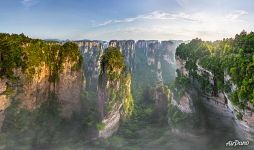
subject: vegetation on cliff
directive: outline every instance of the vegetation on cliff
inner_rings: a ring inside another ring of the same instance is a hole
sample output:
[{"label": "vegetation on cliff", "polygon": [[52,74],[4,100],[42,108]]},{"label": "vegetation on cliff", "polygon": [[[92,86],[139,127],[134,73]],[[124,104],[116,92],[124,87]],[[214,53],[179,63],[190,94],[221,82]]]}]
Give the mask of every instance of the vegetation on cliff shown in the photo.
[{"label": "vegetation on cliff", "polygon": [[[176,55],[181,59],[187,61],[185,66],[188,70],[190,76],[199,80],[204,85],[202,89],[211,90],[212,94],[217,95],[217,93],[221,91],[225,91],[231,93],[231,101],[236,105],[242,108],[247,108],[249,103],[254,104],[254,32],[247,33],[243,30],[241,33],[236,35],[235,38],[225,39],[219,41],[211,42],[203,41],[199,39],[193,39],[190,43],[186,44],[182,44],[178,47],[176,51]],[[209,76],[212,77],[208,73],[206,76],[197,74],[199,65],[208,71],[212,73],[213,84],[212,87],[209,81]],[[230,77],[230,80],[225,80],[226,75]],[[236,89],[232,88],[236,84]],[[210,86],[210,88],[204,88]]]},{"label": "vegetation on cliff", "polygon": [[[75,43],[69,42],[63,44],[56,42],[47,42],[42,40],[29,38],[22,34],[19,35],[15,34],[0,34],[0,77],[5,79],[7,87],[3,95],[10,95],[13,91],[15,89],[17,95],[12,95],[15,97],[10,97],[11,105],[6,109],[0,111],[4,111],[4,120],[0,137],[5,141],[4,143],[0,142],[0,146],[2,144],[8,149],[17,149],[15,143],[20,145],[18,149],[37,149],[36,147],[44,144],[55,143],[67,132],[61,131],[73,122],[72,127],[76,126],[76,121],[79,116],[73,114],[74,117],[69,122],[64,119],[60,113],[63,105],[59,102],[58,93],[54,90],[47,88],[49,84],[55,84],[59,79],[60,74],[65,68],[75,71],[80,69],[82,62],[82,58],[78,47]],[[29,86],[29,81],[34,81],[33,84],[37,83],[36,77],[41,75],[39,74],[43,74],[47,82],[42,82],[41,85],[46,87],[45,94],[44,91],[41,95],[37,94],[45,89],[37,88],[31,89],[35,91],[30,94],[31,90],[24,87]],[[32,102],[36,97],[36,102],[31,104],[35,109],[31,110],[26,109],[23,105],[24,100]],[[23,92],[28,95],[32,95],[31,98],[24,98],[18,94]]]},{"label": "vegetation on cliff", "polygon": [[53,82],[56,81],[65,61],[69,61],[73,62],[73,69],[77,69],[80,67],[82,60],[79,50],[78,46],[76,44],[69,42],[63,44],[55,42],[47,42],[42,40],[29,38],[23,34],[18,35],[16,34],[5,34],[1,33],[0,36],[0,77],[14,78],[14,70],[20,68],[28,77],[32,77],[36,72],[40,71],[40,67],[41,67],[45,64],[49,68],[50,74],[49,81]]},{"label": "vegetation on cliff", "polygon": [[105,90],[107,91],[107,95],[108,95],[107,99],[105,100],[106,104],[106,114],[113,110],[117,105],[122,105],[123,111],[122,113],[124,117],[128,117],[132,114],[133,106],[133,100],[131,92],[131,77],[129,73],[126,70],[124,59],[124,57],[121,53],[119,48],[111,47],[110,47],[105,50],[105,52],[102,56],[101,61],[101,71],[99,77],[99,86]]},{"label": "vegetation on cliff", "polygon": [[125,66],[124,60],[124,56],[121,53],[119,49],[120,48],[111,47],[107,49],[106,49],[104,54],[102,55],[101,62],[101,74],[106,73],[109,80],[115,80],[119,79],[121,75],[124,70]]}]

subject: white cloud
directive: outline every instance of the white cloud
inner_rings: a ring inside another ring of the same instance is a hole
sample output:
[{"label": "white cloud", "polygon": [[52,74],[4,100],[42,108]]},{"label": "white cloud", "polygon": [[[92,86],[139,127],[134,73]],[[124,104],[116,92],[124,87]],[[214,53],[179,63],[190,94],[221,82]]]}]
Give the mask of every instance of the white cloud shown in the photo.
[{"label": "white cloud", "polygon": [[185,13],[170,13],[158,11],[154,11],[146,14],[142,14],[135,17],[125,18],[124,19],[108,20],[98,25],[97,26],[97,27],[101,26],[105,26],[110,24],[121,23],[126,23],[133,22],[139,20],[180,20],[193,21],[197,21],[189,15]]},{"label": "white cloud", "polygon": [[[183,39],[185,40],[194,38],[199,37],[205,40],[212,40],[221,39],[225,37],[233,37],[235,34],[240,32],[244,29],[248,31],[253,30],[253,26],[249,20],[244,20],[247,19],[241,16],[249,14],[243,10],[238,10],[227,13],[202,12],[194,13],[173,13],[161,12],[157,11],[132,17],[115,20],[109,20],[99,25],[102,28],[97,28],[86,33],[87,38],[92,38],[98,39],[102,38],[106,40],[115,39],[157,39],[161,40],[174,39]],[[122,24],[117,25],[112,28],[111,24],[116,24],[121,23]],[[133,22],[129,24],[123,24],[129,22]]]},{"label": "white cloud", "polygon": [[246,15],[249,13],[243,10],[237,10],[227,15],[226,18],[230,19],[231,20],[235,20],[240,18],[241,16]]}]

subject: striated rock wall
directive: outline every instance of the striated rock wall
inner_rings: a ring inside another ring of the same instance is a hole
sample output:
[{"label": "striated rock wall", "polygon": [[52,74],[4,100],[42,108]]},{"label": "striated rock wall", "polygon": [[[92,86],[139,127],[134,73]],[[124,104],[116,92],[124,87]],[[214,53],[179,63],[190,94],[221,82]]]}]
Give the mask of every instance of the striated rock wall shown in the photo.
[{"label": "striated rock wall", "polygon": [[103,126],[103,129],[99,129],[98,134],[98,138],[105,138],[111,136],[115,132],[116,132],[119,126],[120,120],[130,115],[132,111],[133,103],[131,92],[131,78],[130,74],[128,74],[124,64],[124,58],[121,53],[119,48],[109,47],[105,52],[102,58],[101,63],[101,70],[99,78],[98,89],[98,109],[100,118],[100,122]]},{"label": "striated rock wall", "polygon": [[48,96],[51,92],[57,94],[58,100],[61,105],[62,111],[62,115],[66,117],[70,117],[74,110],[79,110],[75,107],[78,105],[80,98],[80,93],[82,89],[82,70],[74,71],[72,70],[73,62],[66,60],[63,65],[63,69],[59,74],[59,81],[53,82],[49,82],[49,78],[50,74],[49,67],[44,64],[39,68],[37,68],[37,72],[35,74],[31,79],[27,77],[19,70],[16,71],[16,76],[20,77],[19,84],[17,88],[18,90],[16,95],[14,98],[21,101],[21,107],[28,110],[32,111],[40,107],[40,104],[47,100]]},{"label": "striated rock wall", "polygon": [[31,77],[26,76],[20,69],[15,69],[14,75],[20,79],[14,83],[13,81],[5,79],[6,80],[0,79],[0,87],[1,91],[0,96],[0,129],[5,117],[4,113],[7,107],[11,105],[11,100],[19,101],[20,103],[19,107],[26,110],[33,111],[39,108],[41,104],[47,100],[50,93],[53,93],[57,95],[58,101],[61,107],[61,116],[66,118],[70,118],[74,112],[79,110],[80,102],[80,93],[82,89],[83,84],[82,70],[78,70],[76,71],[72,70],[73,65],[74,63],[70,61],[66,60],[63,64],[63,68],[59,76],[59,81],[55,82],[49,82],[49,67],[42,63],[41,66],[36,68],[35,74]]},{"label": "striated rock wall", "polygon": [[175,62],[175,51],[179,44],[178,42],[174,41],[162,41],[161,44],[161,53],[163,60],[167,62],[169,64],[174,64]]},{"label": "striated rock wall", "polygon": [[61,113],[62,116],[66,118],[70,118],[72,116],[73,112],[79,112],[80,110],[80,99],[81,93],[83,86],[84,80],[83,75],[82,77],[83,72],[82,70],[72,71],[72,69],[73,63],[66,61],[64,64],[64,68],[62,72],[60,74],[60,79],[56,86],[56,92],[57,96],[62,108]]},{"label": "striated rock wall", "polygon": [[128,70],[132,72],[135,67],[135,61],[134,63],[135,55],[135,41],[133,40],[122,40],[116,41],[118,40],[113,40],[109,42],[109,46],[113,47],[117,47],[120,48],[121,53],[124,55],[125,59],[125,64],[127,65],[128,69]]},{"label": "striated rock wall", "polygon": [[[233,105],[229,98],[229,94],[225,92],[222,91],[215,95],[205,91],[201,89],[201,88],[200,84],[198,80],[194,79],[193,82],[197,91],[199,92],[201,96],[202,102],[207,109],[221,116],[227,117],[228,118],[232,118],[235,122],[237,134],[248,139],[249,140],[253,141],[254,139],[254,116],[251,110],[245,110],[241,109],[238,107]],[[212,87],[214,84],[213,77],[215,76],[209,71],[197,64],[198,68],[197,67],[197,72],[199,75],[204,77],[208,79]],[[184,75],[188,77],[188,71],[185,67],[185,62],[178,57],[176,57],[177,67],[180,72],[180,75]],[[237,88],[234,84],[230,81],[231,77],[225,73],[226,74],[224,78],[225,81],[230,83],[230,90],[233,91]],[[191,100],[191,97],[185,92],[184,96],[182,97],[180,101],[184,98],[185,99]],[[176,103],[177,107],[178,106],[180,105]],[[179,109],[181,110],[180,106]]]},{"label": "striated rock wall", "polygon": [[136,42],[136,51],[141,51],[146,57],[146,61],[147,65],[151,68],[151,71],[156,73],[157,79],[157,81],[167,83],[171,82],[170,81],[175,75],[172,71],[173,68],[174,70],[175,58],[175,53],[176,47],[183,41],[162,41],[160,42],[156,40],[147,40],[149,41],[143,40],[141,40]]},{"label": "striated rock wall", "polygon": [[76,42],[79,46],[81,52],[84,59],[83,64],[85,74],[86,82],[86,88],[95,90],[97,86],[98,79],[100,68],[100,58],[103,53],[104,49],[107,47],[107,43],[102,41],[91,41],[86,40],[82,41]]},{"label": "striated rock wall", "polygon": [[120,89],[120,81],[109,81],[104,73],[103,75],[102,73],[100,81],[101,79],[101,85],[98,86],[98,109],[100,116],[101,123],[106,126],[103,129],[99,130],[98,135],[99,138],[105,138],[109,137],[118,130],[119,125],[121,117],[121,113],[120,110],[122,106],[122,104],[121,100],[117,99],[119,100],[114,99],[117,97],[112,97],[112,93],[114,92],[116,94]]}]

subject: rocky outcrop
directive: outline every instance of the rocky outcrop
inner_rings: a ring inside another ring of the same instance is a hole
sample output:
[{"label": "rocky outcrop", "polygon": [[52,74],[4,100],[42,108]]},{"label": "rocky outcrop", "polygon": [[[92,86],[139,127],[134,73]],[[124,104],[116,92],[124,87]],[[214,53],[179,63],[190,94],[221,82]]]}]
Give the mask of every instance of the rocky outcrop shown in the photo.
[{"label": "rocky outcrop", "polygon": [[115,132],[116,132],[119,126],[120,120],[124,118],[130,114],[132,110],[133,104],[133,100],[131,94],[131,76],[127,74],[124,65],[124,59],[120,52],[118,48],[109,47],[105,52],[102,58],[101,66],[101,70],[99,78],[98,91],[98,108],[100,119],[100,123],[104,127],[98,131],[98,138],[105,138],[111,136]]},{"label": "rocky outcrop", "polygon": [[5,79],[1,79],[0,77],[0,130],[1,132],[1,128],[3,124],[4,118],[5,120],[5,115],[4,113],[6,108],[10,105],[11,101],[9,96],[10,96],[7,90],[8,90],[7,87],[8,89],[7,84],[7,80]]},{"label": "rocky outcrop", "polygon": [[[229,98],[229,94],[236,90],[237,86],[231,81],[231,77],[226,73],[223,74],[225,74],[224,79],[225,82],[228,82],[229,88],[229,93],[222,91],[216,94],[211,93],[206,91],[203,89],[201,89],[201,83],[196,79],[195,78],[192,82],[200,93],[202,102],[207,109],[221,116],[234,119],[236,126],[237,133],[241,136],[243,136],[246,138],[250,140],[254,140],[254,116],[251,110],[246,110],[248,109],[243,110],[238,107],[233,105]],[[214,85],[214,75],[208,70],[199,65],[199,61],[197,61],[196,66],[197,64],[197,69],[196,71],[198,75],[204,78],[208,81],[208,83],[212,88]],[[189,75],[188,71],[185,67],[185,61],[182,60],[178,57],[176,57],[177,67],[179,72],[181,76],[184,76],[189,77]],[[191,97],[188,95],[186,98],[186,92],[185,94],[181,99],[191,100]],[[178,106],[180,105],[175,102],[175,104],[180,110],[184,109]]]},{"label": "rocky outcrop", "polygon": [[41,104],[47,100],[50,93],[54,93],[56,96],[61,108],[61,116],[65,118],[70,118],[74,112],[79,110],[80,102],[80,93],[82,89],[83,78],[82,77],[82,70],[73,71],[72,68],[74,63],[67,59],[63,64],[63,68],[59,76],[59,81],[55,82],[50,82],[49,80],[50,72],[48,66],[42,62],[41,67],[37,67],[35,73],[32,77],[28,76],[24,73],[23,73],[21,69],[15,69],[14,75],[20,79],[15,83],[10,80],[1,80],[0,87],[1,87],[0,100],[0,128],[4,119],[4,112],[7,107],[11,105],[11,99],[15,100],[20,102],[19,108],[24,109],[29,111],[33,111],[39,108]]},{"label": "rocky outcrop", "polygon": [[79,46],[81,52],[84,59],[83,64],[85,74],[86,82],[86,88],[95,90],[97,86],[98,79],[100,68],[100,58],[103,53],[104,49],[107,47],[107,43],[102,41],[91,41],[85,40],[83,41],[78,41],[76,42]]},{"label": "rocky outcrop", "polygon": [[157,77],[157,81],[163,82],[165,83],[169,83],[172,78],[174,78],[175,74],[170,71],[174,68],[175,60],[174,54],[177,46],[182,42],[180,41],[164,41],[160,42],[156,40],[151,40],[145,41],[146,40],[141,40],[136,42],[136,51],[141,51],[146,57],[146,62],[147,64],[150,68],[153,73],[154,71]]},{"label": "rocky outcrop", "polygon": [[171,100],[171,104],[177,107],[181,112],[186,113],[193,113],[194,111],[193,103],[190,95],[186,92],[179,98],[181,99],[177,100],[173,97],[175,96],[173,95]]},{"label": "rocky outcrop", "polygon": [[72,71],[73,62],[66,61],[63,68],[64,68],[60,74],[59,79],[60,79],[56,86],[56,94],[61,105],[62,110],[61,111],[61,115],[66,118],[70,118],[74,112],[79,112],[80,110],[80,98],[81,92],[83,88],[85,81],[82,74],[83,74],[83,70]]},{"label": "rocky outcrop", "polygon": [[122,40],[116,41],[118,40],[113,40],[109,42],[109,46],[113,47],[117,47],[120,48],[121,53],[124,55],[125,59],[125,64],[127,65],[128,69],[128,70],[132,72],[135,66],[134,60],[135,58],[135,41],[133,40]]},{"label": "rocky outcrop", "polygon": [[[118,47],[122,53],[125,57],[125,61],[128,68],[131,72],[134,70],[135,66],[135,59],[137,51],[141,51],[146,57],[146,62],[148,66],[154,67],[155,70],[163,70],[159,67],[162,65],[165,66],[169,65],[173,65],[175,61],[174,55],[176,47],[182,42],[180,41],[164,41],[160,42],[157,40],[140,40],[135,43],[135,41],[131,40],[113,40],[109,42],[109,46],[114,47]],[[162,72],[160,72],[157,74],[162,75]],[[162,80],[162,77],[157,77],[161,80]],[[166,72],[164,74],[168,73],[168,71],[164,71]]]},{"label": "rocky outcrop", "polygon": [[74,63],[68,60],[63,63],[63,68],[59,75],[59,81],[54,82],[50,82],[49,79],[50,73],[48,65],[42,63],[41,67],[38,67],[36,72],[32,78],[27,76],[19,69],[15,71],[16,76],[20,78],[20,79],[16,88],[18,89],[17,93],[13,98],[21,101],[21,107],[28,110],[32,111],[40,107],[40,103],[41,104],[46,101],[50,93],[53,93],[57,95],[58,100],[61,105],[62,111],[62,115],[65,117],[70,117],[74,111],[78,110],[77,108],[80,98],[80,93],[82,89],[83,78],[82,77],[82,70],[73,71],[72,68]]}]

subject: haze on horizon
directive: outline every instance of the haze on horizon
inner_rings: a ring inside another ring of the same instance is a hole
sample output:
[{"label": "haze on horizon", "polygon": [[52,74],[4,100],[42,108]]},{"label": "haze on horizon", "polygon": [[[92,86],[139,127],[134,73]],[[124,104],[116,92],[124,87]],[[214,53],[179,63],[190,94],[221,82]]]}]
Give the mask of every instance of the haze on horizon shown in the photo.
[{"label": "haze on horizon", "polygon": [[73,1],[69,0],[12,0],[10,1],[0,1],[0,32],[15,33],[23,33],[34,38],[51,39],[68,39],[72,40],[87,39],[103,40],[120,39],[131,39],[135,40],[142,39],[150,39],[167,40],[171,39],[188,40],[198,37],[207,40],[215,40],[227,37],[234,37],[235,34],[240,33],[243,29],[249,32],[254,30],[254,4],[252,0],[211,0],[207,1],[201,0],[130,0],[126,1],[112,0],[95,0],[91,1],[87,0],[77,0]]}]

